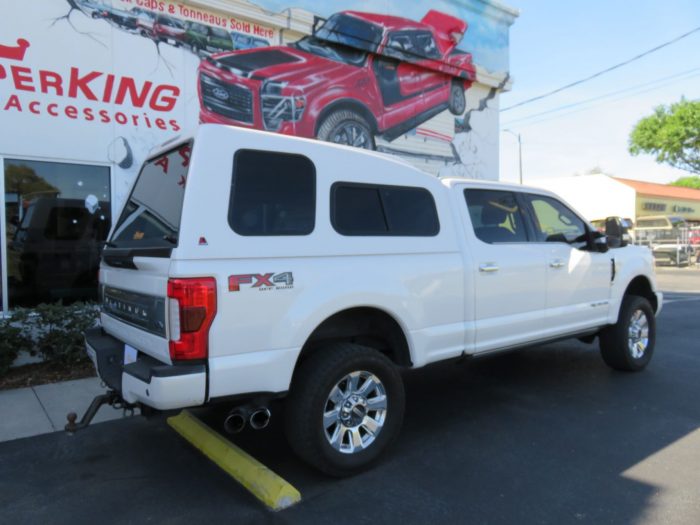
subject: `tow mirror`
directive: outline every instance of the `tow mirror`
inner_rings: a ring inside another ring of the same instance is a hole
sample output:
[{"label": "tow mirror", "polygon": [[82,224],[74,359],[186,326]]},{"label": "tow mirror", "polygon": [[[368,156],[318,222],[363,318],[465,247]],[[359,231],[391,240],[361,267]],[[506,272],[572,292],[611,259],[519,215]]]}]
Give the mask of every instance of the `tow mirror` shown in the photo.
[{"label": "tow mirror", "polygon": [[609,248],[618,248],[626,246],[628,243],[629,236],[627,230],[623,225],[622,220],[618,217],[608,217],[605,222],[605,234],[608,239],[607,243]]}]

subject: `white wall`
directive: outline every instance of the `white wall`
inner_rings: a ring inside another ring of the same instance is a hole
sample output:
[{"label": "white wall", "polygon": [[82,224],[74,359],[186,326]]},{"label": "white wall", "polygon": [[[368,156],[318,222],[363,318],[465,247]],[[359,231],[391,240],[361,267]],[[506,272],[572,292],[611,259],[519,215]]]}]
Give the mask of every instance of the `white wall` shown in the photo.
[{"label": "white wall", "polygon": [[597,174],[593,175],[573,176],[528,180],[528,185],[539,187],[552,191],[558,194],[589,220],[603,219],[610,216],[617,216],[634,219],[636,195],[635,190],[607,175]]}]

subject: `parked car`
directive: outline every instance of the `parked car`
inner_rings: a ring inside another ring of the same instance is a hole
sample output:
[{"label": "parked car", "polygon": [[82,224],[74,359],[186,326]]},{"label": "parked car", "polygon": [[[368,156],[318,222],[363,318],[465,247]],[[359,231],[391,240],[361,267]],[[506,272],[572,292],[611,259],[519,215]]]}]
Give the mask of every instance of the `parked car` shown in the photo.
[{"label": "parked car", "polygon": [[695,250],[692,245],[685,243],[678,243],[676,244],[658,244],[652,246],[652,252],[656,263],[661,264],[667,264],[674,265],[679,267],[688,265],[694,262],[695,256]]},{"label": "parked car", "polygon": [[111,224],[110,203],[94,201],[91,209],[87,208],[84,200],[42,196],[32,199],[9,244],[8,259],[17,272],[12,278],[11,287],[15,287],[13,294],[21,305],[24,299],[31,304],[96,295],[97,287],[97,274],[102,248]]},{"label": "parked car", "polygon": [[158,15],[155,19],[153,26],[153,36],[156,41],[160,42],[164,42],[178,47],[182,45],[186,30],[185,22],[179,20],[174,18],[162,15]]},{"label": "parked car", "polygon": [[115,25],[126,30],[138,30],[138,16],[132,12],[105,5],[100,12],[100,16]]},{"label": "parked car", "polygon": [[181,37],[183,42],[196,54],[207,54],[233,50],[234,46],[233,41],[229,32],[222,28],[214,27],[190,21],[186,25],[185,34]]},{"label": "parked car", "polygon": [[[329,475],[349,475],[374,463],[398,435],[404,413],[404,393],[400,371],[443,360],[492,354],[572,336],[590,342],[598,336],[603,360],[614,369],[637,372],[648,365],[655,347],[655,316],[662,308],[649,249],[633,246],[609,249],[606,239],[557,196],[544,190],[461,178],[437,179],[391,157],[325,143],[227,126],[204,125],[193,139],[170,145],[145,161],[104,250],[100,274],[102,302],[101,327],[86,332],[86,349],[104,383],[129,406],[165,410],[216,404],[227,409],[224,428],[235,433],[248,424],[259,430],[270,420],[269,402],[284,397],[286,433],[294,452]],[[452,403],[446,389],[443,403]]]},{"label": "parked car", "polygon": [[79,9],[88,16],[92,18],[102,18],[102,13],[106,10],[106,6],[101,2],[94,0],[76,0],[76,4]]},{"label": "parked car", "polygon": [[[633,232],[633,222],[628,218],[624,218],[617,216],[613,216],[603,219],[598,219],[591,221],[591,225],[595,227],[598,232],[605,233],[611,229],[611,222],[613,222],[620,233],[620,236],[616,236],[619,240],[629,244],[635,242],[635,238]],[[608,233],[609,240],[611,236]]]},{"label": "parked car", "polygon": [[200,122],[221,123],[325,140],[375,150],[375,135],[391,141],[447,109],[457,115],[464,113],[466,106],[465,93],[476,77],[470,54],[454,51],[466,28],[466,22],[432,10],[419,22],[397,17],[345,11],[332,16],[309,36],[289,46],[276,46],[217,54],[201,62],[199,71]]},{"label": "parked car", "polygon": [[635,233],[636,237],[639,242],[653,243],[668,242],[687,242],[688,229],[688,224],[683,217],[660,215],[658,216],[647,216],[638,218],[635,227]]},{"label": "parked car", "polygon": [[137,28],[141,35],[150,38],[154,38],[154,25],[156,18],[156,14],[152,11],[137,7],[133,7],[130,11],[137,16]]},{"label": "parked car", "polygon": [[689,232],[689,243],[694,246],[700,246],[700,229],[691,229]]},{"label": "parked car", "polygon": [[265,39],[242,33],[233,31],[231,32],[232,48],[234,50],[239,50],[252,49],[270,46],[270,43]]}]

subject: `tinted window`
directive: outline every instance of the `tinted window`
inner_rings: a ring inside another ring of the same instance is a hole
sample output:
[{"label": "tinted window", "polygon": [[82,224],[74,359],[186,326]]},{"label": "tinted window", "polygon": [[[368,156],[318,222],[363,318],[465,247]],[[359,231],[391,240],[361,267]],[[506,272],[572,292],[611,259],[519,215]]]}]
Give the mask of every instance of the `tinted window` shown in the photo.
[{"label": "tinted window", "polygon": [[416,32],[414,36],[414,40],[417,53],[423,57],[432,58],[441,58],[440,52],[431,33],[427,32]]},{"label": "tinted window", "polygon": [[527,242],[528,240],[522,213],[513,192],[490,190],[479,190],[473,189],[464,192],[474,232],[479,239],[487,243]]},{"label": "tinted window", "polygon": [[378,187],[346,186],[337,186],[334,192],[334,205],[333,226],[338,232],[347,235],[369,235],[386,234],[388,231]]},{"label": "tinted window", "polygon": [[171,247],[177,243],[185,188],[189,166],[192,143],[188,142],[150,160],[144,164],[118,222],[111,240],[115,244],[120,247]]},{"label": "tinted window", "polygon": [[315,223],[315,167],[309,159],[300,155],[251,150],[240,150],[235,154],[229,213],[229,224],[236,233],[247,236],[306,235],[313,231]]},{"label": "tinted window", "polygon": [[428,191],[422,188],[341,183],[336,183],[332,190],[332,222],[335,230],[344,235],[381,235],[404,236],[435,236],[439,231],[439,222],[433,197]]},{"label": "tinted window", "polygon": [[535,221],[535,232],[540,242],[564,242],[576,245],[578,247],[584,247],[587,243],[586,227],[584,221],[558,200],[548,197],[536,195],[526,195],[532,208]]},{"label": "tinted window", "polygon": [[334,14],[313,34],[317,39],[339,44],[371,52],[376,52],[382,37],[383,30],[380,26],[373,24],[346,14]]},{"label": "tinted window", "polygon": [[106,167],[5,158],[4,165],[5,242],[0,248],[0,256],[7,258],[7,287],[4,291],[10,307],[19,306],[32,307],[43,302],[95,299],[97,295],[97,274],[102,247],[111,224],[110,203],[110,170]]}]

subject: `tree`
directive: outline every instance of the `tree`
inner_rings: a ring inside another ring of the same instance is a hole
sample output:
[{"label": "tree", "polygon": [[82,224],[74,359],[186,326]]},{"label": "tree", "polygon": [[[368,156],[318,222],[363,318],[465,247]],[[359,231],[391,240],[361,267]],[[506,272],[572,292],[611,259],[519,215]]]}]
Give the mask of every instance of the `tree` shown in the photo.
[{"label": "tree", "polygon": [[672,186],[684,187],[696,189],[700,189],[700,176],[690,176],[686,177],[682,177],[669,184]]},{"label": "tree", "polygon": [[688,101],[683,98],[679,102],[666,106],[658,106],[655,110],[653,115],[641,119],[635,126],[630,135],[629,144],[629,150],[632,155],[643,153],[655,155],[657,162],[665,164],[694,173],[700,174],[700,101]]}]

